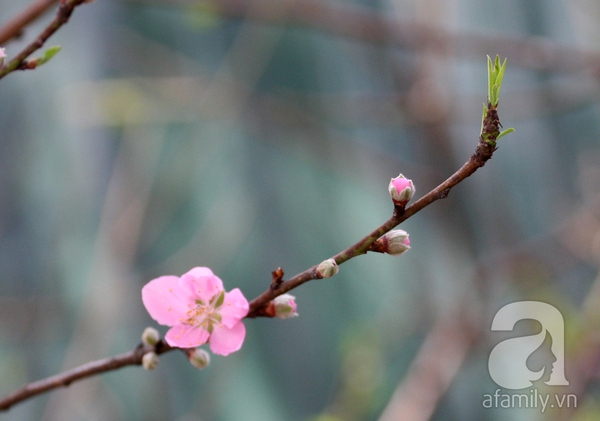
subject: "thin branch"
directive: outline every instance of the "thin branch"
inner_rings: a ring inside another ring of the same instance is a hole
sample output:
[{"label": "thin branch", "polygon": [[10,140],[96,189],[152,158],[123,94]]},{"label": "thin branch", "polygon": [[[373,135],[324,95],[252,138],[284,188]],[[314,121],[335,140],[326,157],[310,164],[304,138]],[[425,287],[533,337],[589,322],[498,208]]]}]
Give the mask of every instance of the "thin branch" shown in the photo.
[{"label": "thin branch", "polygon": [[[471,175],[491,158],[495,149],[481,139],[475,153],[463,166],[444,182],[419,199],[412,205],[405,209],[395,207],[394,212],[391,218],[353,245],[332,257],[338,265],[367,252],[369,248],[377,239],[432,203],[447,196],[452,188]],[[255,317],[264,315],[261,309],[276,297],[295,288],[308,281],[319,278],[315,265],[286,281],[280,282],[276,288],[269,288],[262,294],[250,302],[250,309],[247,317]]]},{"label": "thin branch", "polygon": [[[39,381],[28,384],[0,401],[0,411],[9,409],[12,405],[37,395],[56,388],[65,387],[76,381],[98,374],[115,370],[130,365],[140,365],[144,354],[153,351],[160,354],[176,349],[161,341],[157,346],[153,347],[140,345],[134,350],[124,354],[88,363],[73,369]],[[395,208],[394,215],[387,221],[371,233],[352,246],[333,257],[338,264],[342,263],[361,254],[365,254],[371,244],[381,236],[399,224],[438,199],[447,197],[449,190],[472,174],[486,162],[492,155],[494,150],[480,140],[476,153],[454,174],[449,178],[405,210]],[[260,310],[274,298],[312,279],[319,279],[314,266],[286,281],[272,284],[275,288],[270,286],[263,294],[250,302],[250,311],[247,317],[254,317],[267,315]]]},{"label": "thin branch", "polygon": [[[495,149],[480,139],[476,152],[459,170],[444,182],[421,198],[407,209],[395,208],[393,216],[387,221],[368,235],[352,246],[333,257],[339,265],[352,258],[367,252],[370,245],[384,234],[435,201],[447,197],[450,189],[471,175],[491,158]],[[113,357],[85,364],[79,367],[27,385],[0,401],[0,410],[6,410],[17,403],[50,390],[67,386],[71,383],[85,378],[131,365],[140,365],[144,354],[151,351],[161,354],[176,349],[161,341],[156,347],[139,346],[133,351]],[[256,317],[268,315],[261,310],[272,299],[312,279],[319,279],[314,266],[286,281],[280,282],[279,274],[281,269],[276,269],[278,282],[274,283],[261,295],[250,302],[250,311],[247,317]]]},{"label": "thin branch", "polygon": [[87,363],[75,368],[39,381],[33,382],[26,385],[0,401],[0,411],[8,410],[13,405],[27,399],[46,392],[50,390],[68,386],[73,382],[106,372],[113,371],[126,366],[133,365],[141,365],[143,356],[147,353],[153,351],[158,355],[180,348],[173,348],[161,340],[156,346],[139,345],[132,351],[115,356]]},{"label": "thin branch", "polygon": [[[488,111],[476,151],[466,163],[448,179],[407,208],[395,206],[392,217],[365,237],[345,250],[333,256],[338,265],[367,252],[371,244],[387,232],[432,203],[447,196],[452,188],[471,175],[478,169],[484,166],[496,150],[495,141],[500,125],[495,109],[488,103]],[[161,341],[154,347],[140,345],[133,351],[117,356],[96,361],[36,382],[28,384],[0,401],[0,410],[5,410],[17,403],[50,390],[67,386],[71,383],[94,375],[118,369],[130,365],[140,365],[144,354],[153,351],[160,354],[176,349]],[[310,280],[319,278],[315,265],[287,281],[283,281],[283,270],[279,267],[272,275],[272,281],[265,292],[250,302],[249,318],[265,316],[273,317],[263,309],[272,299]]]},{"label": "thin branch", "polygon": [[34,69],[38,65],[34,63],[28,63],[26,60],[29,56],[42,47],[47,40],[61,27],[68,21],[75,7],[85,2],[85,0],[65,0],[59,7],[54,18],[38,36],[18,54],[4,66],[0,67],[0,79],[9,73],[16,70]]},{"label": "thin branch", "polygon": [[18,15],[0,27],[0,45],[1,45],[14,38],[21,36],[25,27],[45,13],[51,6],[58,2],[58,0],[38,0],[24,10]]}]

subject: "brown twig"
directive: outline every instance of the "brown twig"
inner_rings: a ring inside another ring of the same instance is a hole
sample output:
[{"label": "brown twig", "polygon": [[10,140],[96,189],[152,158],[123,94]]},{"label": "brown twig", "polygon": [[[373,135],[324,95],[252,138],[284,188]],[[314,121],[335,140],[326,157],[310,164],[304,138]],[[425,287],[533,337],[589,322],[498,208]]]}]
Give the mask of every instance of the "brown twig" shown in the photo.
[{"label": "brown twig", "polygon": [[[73,369],[39,381],[28,384],[0,401],[0,410],[6,410],[17,403],[55,388],[65,387],[74,382],[101,373],[115,370],[130,365],[140,365],[144,354],[151,351],[161,354],[176,349],[161,341],[156,347],[139,346],[134,350],[124,354],[88,363]],[[407,219],[438,199],[446,197],[450,189],[468,177],[485,164],[492,156],[494,149],[481,139],[476,152],[458,171],[445,181],[402,212],[395,209],[393,216],[386,222],[355,244],[332,257],[340,264],[359,255],[366,253],[371,243]],[[283,276],[283,271],[279,269],[273,273],[273,279],[277,278],[276,288],[269,287],[264,293],[250,302],[250,310],[247,317],[257,317],[261,316],[272,317],[271,313],[264,310],[272,299],[310,280],[319,278],[316,272],[316,265],[286,281],[282,281],[279,275]]]},{"label": "brown twig", "polygon": [[75,368],[39,381],[33,382],[26,385],[0,401],[0,411],[7,410],[15,404],[27,399],[46,392],[50,390],[68,386],[72,383],[98,374],[119,369],[126,366],[142,364],[142,357],[149,352],[154,352],[158,355],[177,349],[170,346],[163,341],[159,341],[157,345],[153,346],[145,345],[140,344],[132,351],[115,356],[87,363]]},{"label": "brown twig", "polygon": [[15,17],[0,27],[0,45],[1,45],[14,38],[21,36],[25,27],[45,13],[51,6],[58,2],[58,0],[37,0]]},{"label": "brown twig", "polygon": [[[481,138],[476,151],[471,157],[460,169],[444,182],[404,210],[396,207],[391,218],[368,235],[353,245],[333,257],[338,265],[359,255],[366,253],[370,245],[380,237],[401,223],[438,199],[445,198],[452,188],[471,175],[491,158],[495,149]],[[114,370],[131,365],[140,365],[142,357],[145,353],[152,351],[161,354],[176,349],[161,341],[156,347],[139,346],[133,351],[127,353],[85,364],[79,367],[27,385],[0,401],[0,410],[6,410],[16,403],[56,388],[65,387],[71,383],[94,375]],[[273,274],[273,282],[265,292],[250,302],[250,310],[247,316],[251,318],[264,316],[273,317],[273,313],[265,310],[272,299],[310,280],[319,278],[316,272],[316,265],[286,281],[282,280],[283,272],[279,267]]]},{"label": "brown twig", "polygon": [[18,54],[4,66],[0,67],[0,79],[7,75],[9,73],[16,70],[22,70],[31,69],[36,67],[34,64],[30,65],[26,60],[29,56],[42,47],[47,40],[62,26],[68,21],[75,7],[85,2],[85,0],[67,0],[61,3],[54,18],[39,35]]},{"label": "brown twig", "polygon": [[[448,179],[415,202],[414,204],[404,210],[396,208],[391,218],[353,245],[332,257],[339,265],[359,255],[366,253],[373,242],[427,206],[439,199],[445,198],[452,188],[471,175],[491,158],[495,148],[489,145],[481,137],[476,151],[466,163]],[[276,289],[270,288],[258,297],[251,301],[248,317],[255,317],[263,315],[260,309],[276,297],[295,288],[308,281],[319,278],[317,274],[316,265],[285,281],[281,282]],[[491,119],[488,123],[484,123],[484,133]]]},{"label": "brown twig", "polygon": [[[484,120],[482,133],[486,134],[486,139],[481,135],[475,152],[467,162],[449,178],[406,209],[395,205],[392,217],[358,242],[332,257],[339,265],[355,257],[366,253],[372,243],[401,223],[432,203],[447,196],[452,188],[471,175],[491,158],[496,148],[495,143],[500,123],[497,117],[497,113],[492,113],[488,106],[488,115]],[[151,351],[161,354],[176,349],[161,341],[156,347],[139,346],[133,351],[127,353],[85,364],[79,367],[27,385],[0,401],[0,410],[5,410],[17,403],[37,395],[56,388],[68,386],[72,382],[98,374],[118,369],[130,365],[140,365],[144,354]],[[274,317],[274,312],[268,310],[269,304],[273,298],[293,289],[310,280],[322,278],[317,274],[316,265],[287,280],[283,280],[284,272],[280,267],[272,273],[272,281],[265,292],[250,302],[250,308],[247,317]]]}]

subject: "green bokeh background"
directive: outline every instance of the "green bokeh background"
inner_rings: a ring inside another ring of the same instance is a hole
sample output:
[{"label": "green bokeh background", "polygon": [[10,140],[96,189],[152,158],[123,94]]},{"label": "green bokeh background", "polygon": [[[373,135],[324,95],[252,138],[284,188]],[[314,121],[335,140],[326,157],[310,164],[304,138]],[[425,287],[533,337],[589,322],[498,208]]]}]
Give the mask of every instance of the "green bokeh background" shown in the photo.
[{"label": "green bokeh background", "polygon": [[[156,326],[141,304],[140,289],[147,281],[164,274],[181,275],[195,266],[209,266],[230,289],[239,287],[250,300],[268,288],[271,272],[280,265],[289,277],[347,248],[391,216],[388,180],[401,172],[414,181],[420,197],[462,166],[476,147],[486,87],[486,56],[460,54],[458,46],[441,55],[434,45],[413,49],[367,42],[300,25],[275,24],[212,13],[209,4],[100,0],[76,9],[70,22],[49,41],[64,48],[50,63],[34,71],[13,73],[0,81],[0,393],[4,396],[23,384],[96,359],[134,349],[145,326]],[[198,372],[179,352],[165,354],[154,372],[131,366],[22,403],[0,416],[7,420],[169,420],[354,421],[379,419],[398,387],[412,403],[435,396],[430,416],[403,412],[401,420],[487,420],[598,419],[596,378],[587,379],[575,412],[482,408],[482,395],[498,389],[487,372],[487,358],[498,338],[489,330],[494,313],[504,304],[518,300],[542,300],[559,308],[566,320],[567,375],[574,384],[583,379],[577,361],[597,360],[598,301],[592,290],[600,262],[600,144],[598,140],[598,80],[584,71],[560,73],[512,64],[510,55],[490,48],[487,54],[509,56],[500,105],[500,121],[518,131],[502,139],[493,160],[448,195],[401,225],[410,234],[412,250],[401,257],[369,254],[345,263],[335,278],[310,282],[295,290],[300,317],[289,320],[248,319],[243,350],[226,357],[214,356],[210,368]],[[502,38],[537,40],[600,53],[600,6],[593,1],[397,0],[393,2],[334,3],[346,7],[362,6],[403,22],[415,21],[452,32]],[[449,370],[448,389],[437,393],[434,362],[419,363],[425,349],[434,349],[437,362]],[[50,14],[6,46],[10,58],[48,22]],[[0,25],[26,7],[20,0],[0,0]],[[454,373],[451,367],[464,339],[452,330],[455,321],[473,339]],[[415,367],[431,367],[424,390],[413,388]],[[428,343],[434,332],[446,332],[443,342]],[[522,326],[522,332],[539,332],[539,326]]]}]

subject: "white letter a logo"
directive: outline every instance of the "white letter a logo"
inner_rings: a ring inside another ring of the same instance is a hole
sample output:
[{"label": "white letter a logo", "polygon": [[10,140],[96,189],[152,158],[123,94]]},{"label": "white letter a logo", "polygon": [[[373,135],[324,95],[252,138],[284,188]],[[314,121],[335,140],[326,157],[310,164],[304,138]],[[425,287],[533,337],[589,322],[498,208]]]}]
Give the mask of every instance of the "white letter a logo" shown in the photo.
[{"label": "white letter a logo", "polygon": [[549,380],[545,383],[551,386],[568,385],[564,372],[564,320],[560,312],[554,307],[546,303],[534,301],[523,301],[509,304],[499,310],[493,320],[491,330],[496,331],[512,331],[517,321],[525,319],[531,319],[539,321],[542,326],[542,330],[539,334],[507,339],[496,345],[492,350],[489,357],[488,365],[490,376],[498,385],[507,389],[523,389],[531,386],[544,375],[545,367],[535,373],[528,369],[526,363],[527,359],[543,342],[548,332],[552,338],[551,350],[556,358]]}]

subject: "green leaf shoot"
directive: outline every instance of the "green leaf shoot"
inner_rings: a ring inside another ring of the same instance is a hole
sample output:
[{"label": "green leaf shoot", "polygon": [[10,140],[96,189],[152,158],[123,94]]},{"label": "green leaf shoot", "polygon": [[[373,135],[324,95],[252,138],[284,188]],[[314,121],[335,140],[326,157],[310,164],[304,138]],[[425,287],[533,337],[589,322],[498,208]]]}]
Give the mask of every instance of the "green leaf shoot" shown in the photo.
[{"label": "green leaf shoot", "polygon": [[49,48],[48,48],[40,58],[38,58],[37,63],[36,61],[37,66],[43,65],[49,61],[60,51],[62,47],[60,46],[53,46]]},{"label": "green leaf shoot", "polygon": [[500,61],[500,57],[497,55],[494,61],[487,55],[488,63],[488,101],[494,108],[498,106],[500,92],[504,74],[506,67],[506,58],[501,65]]},{"label": "green leaf shoot", "polygon": [[499,134],[496,139],[497,140],[506,135],[510,133],[515,132],[515,129],[513,128],[508,128],[499,133]]}]

